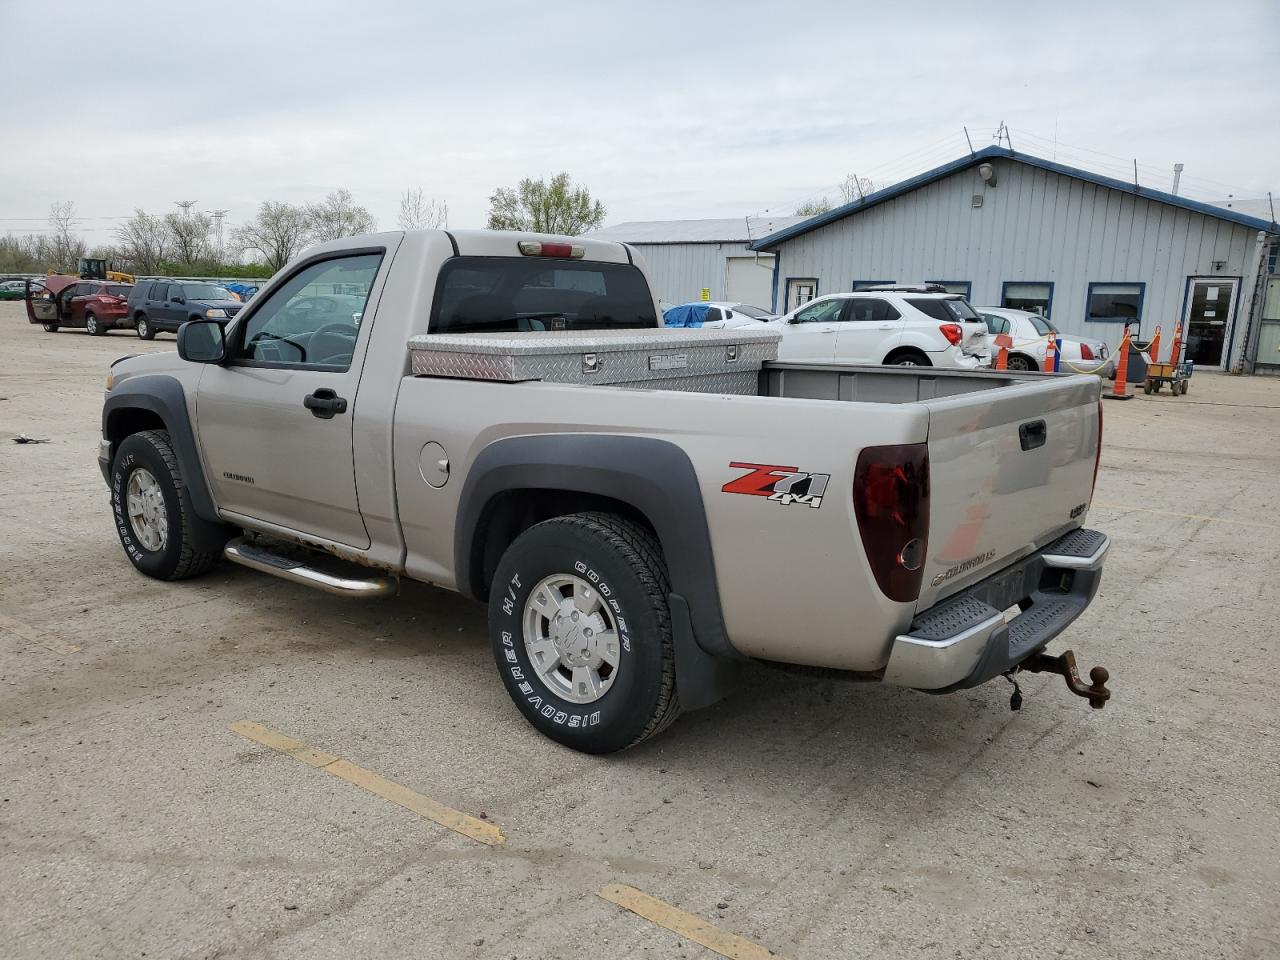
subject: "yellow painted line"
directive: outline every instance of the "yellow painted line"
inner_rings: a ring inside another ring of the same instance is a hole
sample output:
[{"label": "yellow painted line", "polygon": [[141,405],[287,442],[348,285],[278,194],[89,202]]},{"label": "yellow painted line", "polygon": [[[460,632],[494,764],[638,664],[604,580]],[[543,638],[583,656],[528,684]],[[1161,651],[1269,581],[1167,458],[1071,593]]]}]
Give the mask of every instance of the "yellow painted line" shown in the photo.
[{"label": "yellow painted line", "polygon": [[731,960],[774,960],[778,956],[760,945],[722,930],[702,919],[651,896],[636,888],[621,884],[608,884],[599,891],[598,896]]},{"label": "yellow painted line", "polygon": [[494,845],[502,843],[505,839],[497,825],[465,814],[344,759],[313,748],[302,742],[252,721],[242,720],[231,724],[230,729],[241,736],[280,752],[405,808],[444,827],[483,844]]},{"label": "yellow painted line", "polygon": [[1192,520],[1252,527],[1266,527],[1280,530],[1280,524],[1268,523],[1264,521],[1247,521],[1175,512],[1149,508],[1101,502],[1096,502],[1095,506],[1122,512],[1135,511]]},{"label": "yellow painted line", "polygon": [[0,614],[0,628],[18,637],[40,646],[59,655],[68,656],[81,650],[80,646],[66,642],[54,634],[42,634],[32,627]]}]

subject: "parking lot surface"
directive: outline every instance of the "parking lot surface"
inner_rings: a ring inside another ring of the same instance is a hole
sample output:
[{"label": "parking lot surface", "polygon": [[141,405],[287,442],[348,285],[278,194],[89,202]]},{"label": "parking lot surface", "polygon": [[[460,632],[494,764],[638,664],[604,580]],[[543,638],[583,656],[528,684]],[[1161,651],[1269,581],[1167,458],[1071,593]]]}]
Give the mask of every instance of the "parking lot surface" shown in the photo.
[{"label": "parking lot surface", "polygon": [[[1157,396],[1107,404],[1103,464],[1089,523],[1114,539],[1099,597],[1065,639],[1085,671],[1098,662],[1112,671],[1113,702],[1095,712],[1050,675],[1023,679],[1024,709],[1013,714],[1003,680],[946,698],[752,668],[728,702],[684,717],[660,738],[612,758],[581,756],[540,737],[514,710],[494,671],[481,606],[412,582],[394,600],[348,602],[227,565],[188,583],[162,584],[136,574],[119,549],[95,455],[106,363],[121,354],[173,349],[171,336],[147,344],[122,331],[101,338],[28,326],[19,303],[0,303],[0,869],[0,953],[8,959],[61,957],[478,958],[716,957],[687,933],[745,957],[834,958],[1278,957],[1280,950],[1280,757],[1276,731],[1280,646],[1271,626],[1280,607],[1280,381],[1197,373],[1186,397]],[[664,906],[648,918],[619,906],[631,887]],[[19,433],[50,442],[17,446]]]}]

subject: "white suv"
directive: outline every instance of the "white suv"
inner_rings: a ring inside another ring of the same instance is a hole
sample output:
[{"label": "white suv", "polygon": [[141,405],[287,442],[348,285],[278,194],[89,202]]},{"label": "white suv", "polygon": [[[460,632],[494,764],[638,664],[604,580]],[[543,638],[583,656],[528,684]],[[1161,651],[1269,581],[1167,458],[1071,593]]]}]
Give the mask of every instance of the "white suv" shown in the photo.
[{"label": "white suv", "polygon": [[959,295],[889,290],[831,294],[819,297],[772,322],[769,327],[782,332],[779,360],[973,368],[989,366],[991,358],[986,321]]}]

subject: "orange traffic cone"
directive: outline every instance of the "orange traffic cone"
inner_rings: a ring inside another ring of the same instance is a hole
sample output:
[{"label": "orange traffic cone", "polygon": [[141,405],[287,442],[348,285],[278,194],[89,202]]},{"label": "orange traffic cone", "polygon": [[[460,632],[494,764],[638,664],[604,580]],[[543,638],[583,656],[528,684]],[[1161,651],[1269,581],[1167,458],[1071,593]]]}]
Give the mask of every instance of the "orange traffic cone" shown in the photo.
[{"label": "orange traffic cone", "polygon": [[1056,335],[1052,332],[1047,335],[1047,343],[1044,367],[1044,371],[1049,372],[1053,372],[1055,368],[1055,349],[1056,343],[1055,339]]},{"label": "orange traffic cone", "polygon": [[1159,353],[1161,334],[1161,327],[1157,326],[1149,345],[1148,350],[1151,363],[1159,363]]},{"label": "orange traffic cone", "polygon": [[1008,355],[1009,349],[1013,344],[1013,338],[1007,334],[997,334],[994,339],[996,344],[999,348],[996,360],[994,364],[994,369],[1001,371],[1007,370]]},{"label": "orange traffic cone", "polygon": [[1175,326],[1173,338],[1172,350],[1169,362],[1175,366],[1179,363],[1179,356],[1181,348],[1182,327],[1180,323]]},{"label": "orange traffic cone", "polygon": [[1120,344],[1118,361],[1113,392],[1104,394],[1107,399],[1128,400],[1133,396],[1127,393],[1127,374],[1129,343],[1129,336],[1126,332]]}]

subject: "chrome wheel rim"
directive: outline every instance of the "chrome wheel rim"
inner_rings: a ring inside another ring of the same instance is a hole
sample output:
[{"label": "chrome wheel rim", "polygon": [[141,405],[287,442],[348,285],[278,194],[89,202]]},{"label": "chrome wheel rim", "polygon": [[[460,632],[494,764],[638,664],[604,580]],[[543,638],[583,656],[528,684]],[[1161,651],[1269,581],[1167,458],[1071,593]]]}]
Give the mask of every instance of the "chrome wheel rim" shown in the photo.
[{"label": "chrome wheel rim", "polygon": [[548,688],[559,697],[577,704],[593,703],[605,695],[615,682],[620,662],[620,641],[614,614],[596,589],[586,581],[574,575],[557,574],[545,578],[533,587],[525,603],[523,626],[525,649],[532,667]]},{"label": "chrome wheel rim", "polygon": [[148,325],[146,320],[139,320],[136,327],[138,335],[145,338],[148,331]]},{"label": "chrome wheel rim", "polygon": [[126,507],[130,525],[134,534],[144,549],[153,552],[161,550],[167,541],[168,523],[162,489],[152,474],[146,468],[138,467],[129,477],[126,488]]},{"label": "chrome wheel rim", "polygon": [[97,319],[91,315],[86,320],[86,330],[91,336],[97,332]]},{"label": "chrome wheel rim", "polygon": [[913,367],[918,366],[917,362],[913,360],[909,359],[902,359],[898,361],[897,360],[896,365]]}]

